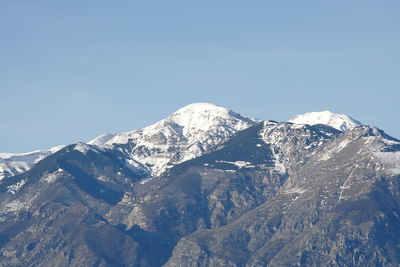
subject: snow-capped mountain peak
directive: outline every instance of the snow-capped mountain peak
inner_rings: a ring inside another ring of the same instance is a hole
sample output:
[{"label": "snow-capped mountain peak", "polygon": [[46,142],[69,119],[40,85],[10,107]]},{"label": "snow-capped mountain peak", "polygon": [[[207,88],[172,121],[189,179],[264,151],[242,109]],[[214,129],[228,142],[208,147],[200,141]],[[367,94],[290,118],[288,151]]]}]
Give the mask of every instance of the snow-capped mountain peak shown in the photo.
[{"label": "snow-capped mountain peak", "polygon": [[300,115],[294,117],[287,122],[298,124],[306,124],[310,125],[323,124],[330,126],[341,131],[345,131],[352,128],[362,125],[362,123],[354,119],[347,115],[343,114],[338,114],[327,110],[320,112],[313,112],[307,113]]},{"label": "snow-capped mountain peak", "polygon": [[229,116],[230,110],[213,104],[207,103],[195,103],[186,106],[178,110],[167,118],[179,125],[184,126],[202,126],[198,125],[205,122],[208,123],[213,119],[217,117],[225,117]]},{"label": "snow-capped mountain peak", "polygon": [[103,135],[89,142],[89,144],[110,148],[117,148],[125,154],[130,160],[130,164],[136,167],[142,165],[152,174],[158,174],[165,170],[170,164],[174,164],[194,158],[208,151],[213,147],[221,143],[234,134],[239,131],[247,128],[257,123],[256,121],[242,116],[228,109],[209,103],[195,103],[184,107],[176,111],[166,118],[147,127],[120,134],[112,135]]},{"label": "snow-capped mountain peak", "polygon": [[185,137],[188,138],[193,135],[194,132],[198,131],[204,133],[204,130],[207,129],[212,130],[213,127],[217,125],[224,126],[233,126],[233,128],[242,129],[247,128],[250,124],[254,124],[254,120],[249,119],[242,116],[226,108],[212,104],[208,103],[195,103],[186,106],[182,108],[170,115],[167,119],[168,120],[182,127],[182,132]]}]

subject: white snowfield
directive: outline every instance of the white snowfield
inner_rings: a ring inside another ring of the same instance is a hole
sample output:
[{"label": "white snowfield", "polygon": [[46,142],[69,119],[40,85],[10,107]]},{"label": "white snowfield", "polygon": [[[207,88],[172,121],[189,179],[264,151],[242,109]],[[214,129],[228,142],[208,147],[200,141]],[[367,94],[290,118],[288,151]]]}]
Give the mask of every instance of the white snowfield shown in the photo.
[{"label": "white snowfield", "polygon": [[324,111],[320,112],[313,112],[307,113],[300,115],[294,117],[287,122],[298,124],[306,124],[311,125],[322,124],[330,126],[338,130],[343,131],[362,125],[362,123],[354,119],[347,115],[342,114],[338,114],[330,111]]}]

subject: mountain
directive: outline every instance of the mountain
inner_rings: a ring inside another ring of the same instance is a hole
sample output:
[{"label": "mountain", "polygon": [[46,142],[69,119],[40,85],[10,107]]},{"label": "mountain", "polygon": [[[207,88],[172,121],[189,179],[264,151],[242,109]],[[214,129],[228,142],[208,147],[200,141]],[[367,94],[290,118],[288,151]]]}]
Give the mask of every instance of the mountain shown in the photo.
[{"label": "mountain", "polygon": [[129,132],[114,135],[110,134],[103,135],[89,142],[90,144],[107,149],[116,149],[122,152],[127,159],[128,164],[147,173],[151,176],[160,174],[175,164],[197,157],[208,151],[217,145],[225,141],[231,136],[237,132],[256,124],[256,121],[242,116],[228,109],[208,103],[195,103],[184,107],[175,112],[167,118],[147,127]]},{"label": "mountain", "polygon": [[[116,149],[123,152],[127,164],[132,167],[150,176],[158,175],[174,165],[201,155],[207,152],[237,132],[256,124],[258,121],[243,116],[228,109],[209,103],[194,103],[180,109],[168,117],[154,124],[147,127],[120,134],[103,134],[87,143],[110,150]],[[31,152],[19,154],[0,153],[0,179],[22,173],[28,170],[36,163],[45,157],[57,151],[64,146],[58,146],[48,150]],[[345,130],[362,124],[346,115],[342,115],[327,111],[322,112],[313,112],[296,116],[288,122],[299,124],[307,124],[311,125],[324,124],[340,130]]]},{"label": "mountain", "polygon": [[[400,141],[388,135],[376,127],[360,126],[342,131],[320,123],[313,125],[268,120],[257,123],[226,109],[208,104],[194,104],[186,107],[152,126],[119,135],[103,135],[89,144],[79,143],[67,146],[41,160],[24,173],[3,178],[0,184],[0,266],[284,266],[400,266]],[[193,149],[193,142],[205,150]],[[134,166],[128,160],[137,160]]]},{"label": "mountain", "polygon": [[4,177],[13,176],[24,172],[31,168],[35,164],[44,158],[51,154],[56,152],[65,146],[58,146],[52,148],[48,150],[41,150],[25,153],[16,154],[8,153],[0,153],[0,180],[4,178]]},{"label": "mountain", "polygon": [[[287,179],[289,174],[297,169],[307,161],[309,155],[340,132],[330,127],[314,127],[267,121],[239,132],[211,152],[172,167],[163,176],[146,179],[126,166],[122,153],[117,150],[107,150],[91,145],[81,143],[68,146],[44,159],[27,172],[18,176],[5,178],[0,185],[0,200],[3,204],[0,208],[0,251],[3,264],[8,266],[23,265],[92,265],[98,263],[109,265],[160,266],[170,258],[173,249],[182,237],[201,229],[213,228],[231,223],[274,196]],[[114,242],[120,242],[121,246],[117,246]]]},{"label": "mountain", "polygon": [[[149,176],[159,174],[175,164],[198,156],[206,152],[227,139],[235,133],[256,124],[256,120],[244,117],[228,109],[208,103],[194,103],[180,109],[167,118],[147,127],[120,134],[104,134],[87,143],[105,149],[122,151],[126,162],[130,166],[134,169],[139,170]],[[55,152],[65,146],[58,146],[48,150],[31,152],[19,154],[0,153],[0,179],[9,176],[20,174],[30,169],[33,165],[47,156]]]},{"label": "mountain", "polygon": [[306,124],[313,125],[322,124],[330,126],[338,130],[343,131],[362,125],[362,123],[352,118],[347,115],[334,113],[330,111],[324,111],[320,112],[314,112],[306,113],[301,115],[297,115],[288,121],[293,123],[300,124]]}]

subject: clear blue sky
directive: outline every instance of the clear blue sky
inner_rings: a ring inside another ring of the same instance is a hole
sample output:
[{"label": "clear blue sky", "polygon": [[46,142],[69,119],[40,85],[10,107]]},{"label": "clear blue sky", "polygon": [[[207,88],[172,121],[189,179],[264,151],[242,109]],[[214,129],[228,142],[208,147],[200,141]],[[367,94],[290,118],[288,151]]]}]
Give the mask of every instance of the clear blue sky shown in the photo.
[{"label": "clear blue sky", "polygon": [[179,108],[193,102],[210,102],[230,108],[242,114],[257,118],[284,121],[296,114],[327,109],[339,113],[345,113],[367,124],[376,125],[395,137],[400,137],[399,103],[400,97],[400,0],[373,1],[365,0],[243,1],[229,0],[177,1],[173,0],[109,1],[94,0],[50,1],[26,1],[0,1],[0,109],[1,115],[0,152],[23,152],[82,141],[87,141],[105,132],[122,132],[145,126],[165,117]]}]

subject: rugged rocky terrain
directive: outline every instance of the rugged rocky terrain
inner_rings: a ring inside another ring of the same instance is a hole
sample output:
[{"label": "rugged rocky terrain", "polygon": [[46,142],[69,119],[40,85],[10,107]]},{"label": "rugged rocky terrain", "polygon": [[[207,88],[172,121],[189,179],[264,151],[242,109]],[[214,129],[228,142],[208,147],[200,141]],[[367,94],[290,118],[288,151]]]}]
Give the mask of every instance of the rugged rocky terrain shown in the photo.
[{"label": "rugged rocky terrain", "polygon": [[295,172],[291,173],[286,181],[274,196],[230,224],[216,228],[198,231],[183,238],[174,249],[173,256],[168,262],[166,266],[316,266],[399,266],[399,260],[399,187],[400,169],[387,161],[387,157],[396,157],[397,165],[399,161],[399,143],[375,128],[367,127],[358,127],[334,138],[321,148],[316,150],[314,155],[301,167]]},{"label": "rugged rocky terrain", "polygon": [[343,125],[340,115],[334,119],[335,125],[318,124],[312,125],[270,121],[256,122],[224,108],[201,104],[188,106],[153,126],[120,135],[105,135],[87,144],[80,143],[67,146],[41,160],[26,172],[13,176],[9,176],[0,181],[0,266],[261,266],[399,266],[400,215],[400,142],[374,127],[352,125],[343,132],[330,126]]}]

